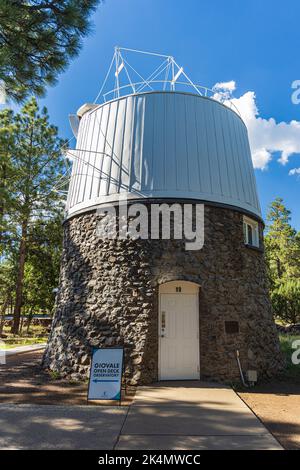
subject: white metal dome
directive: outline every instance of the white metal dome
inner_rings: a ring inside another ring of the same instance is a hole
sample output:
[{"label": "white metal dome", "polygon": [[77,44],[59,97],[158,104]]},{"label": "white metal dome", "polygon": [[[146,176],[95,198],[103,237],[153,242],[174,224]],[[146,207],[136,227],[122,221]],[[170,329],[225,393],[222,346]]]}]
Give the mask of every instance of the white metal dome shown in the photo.
[{"label": "white metal dome", "polygon": [[67,217],[79,211],[90,210],[99,205],[124,199],[158,198],[199,200],[228,205],[245,210],[259,217],[261,216],[246,126],[237,113],[216,100],[190,93],[153,91],[125,96],[100,105],[85,106],[81,108],[76,150],[76,158],[73,165],[67,203]]}]

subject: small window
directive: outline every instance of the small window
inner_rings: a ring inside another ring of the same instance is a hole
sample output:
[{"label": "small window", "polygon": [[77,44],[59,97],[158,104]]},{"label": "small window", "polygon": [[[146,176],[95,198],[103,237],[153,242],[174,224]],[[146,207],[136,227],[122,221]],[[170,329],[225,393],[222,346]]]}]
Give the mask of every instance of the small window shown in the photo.
[{"label": "small window", "polygon": [[237,321],[225,321],[225,330],[226,334],[238,334],[239,332],[239,322]]},{"label": "small window", "polygon": [[244,242],[247,245],[258,247],[259,247],[259,239],[258,222],[255,221],[247,217],[244,217],[243,222]]}]

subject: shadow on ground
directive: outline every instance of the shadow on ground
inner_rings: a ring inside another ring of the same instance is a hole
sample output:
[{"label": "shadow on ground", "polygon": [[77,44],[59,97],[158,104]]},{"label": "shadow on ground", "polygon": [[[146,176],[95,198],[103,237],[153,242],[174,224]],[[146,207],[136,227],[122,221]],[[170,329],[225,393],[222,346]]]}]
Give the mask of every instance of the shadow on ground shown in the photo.
[{"label": "shadow on ground", "polygon": [[0,418],[0,449],[51,449],[86,449],[109,450],[115,446],[127,412],[126,407],[111,406],[106,408],[102,407],[82,406],[61,406],[53,405],[49,406],[0,404],[1,411]]},{"label": "shadow on ground", "polygon": [[239,395],[245,402],[249,406],[265,425],[270,432],[275,436],[285,449],[300,449],[300,382],[281,378],[282,379],[274,382],[261,384],[250,390],[243,390],[238,392]]},{"label": "shadow on ground", "polygon": [[53,380],[49,374],[43,371],[40,365],[42,359],[43,351],[40,351],[8,357],[5,365],[0,365],[0,403],[39,404],[73,404],[82,405],[86,404],[87,383],[72,383],[62,380]]},{"label": "shadow on ground", "polygon": [[[70,431],[74,432],[75,442],[81,433],[84,439],[88,429],[92,432],[97,420],[109,429],[105,416],[109,416],[109,408],[93,406],[85,407],[86,413],[81,412],[81,406],[71,417],[66,407],[57,405],[86,405],[87,383],[71,383],[64,380],[55,380],[40,367],[42,352],[33,352],[7,358],[7,365],[0,365],[0,381],[1,429],[9,429],[11,419],[14,424],[12,428],[12,436],[6,438],[5,446],[13,447],[13,436],[19,438],[14,442],[19,442],[19,448],[23,448],[34,443],[22,441],[28,431],[27,424],[29,418],[36,435],[48,439],[54,428],[61,429],[61,441],[67,449],[73,444]],[[189,398],[189,405],[194,404],[190,409],[186,406],[184,392],[180,398],[171,396],[166,397],[162,395],[158,403],[139,401],[139,406],[134,405],[128,427],[123,429],[130,435],[134,434],[142,449],[145,436],[135,434],[138,422],[142,423],[151,432],[151,415],[155,414],[156,406],[162,406],[164,410],[161,417],[157,422],[154,432],[160,435],[165,431],[170,436],[162,438],[161,445],[174,447],[182,445],[193,446],[201,445],[195,436],[171,436],[176,419],[180,418],[182,431],[189,435],[197,431],[197,425],[205,425],[208,430],[212,426],[218,431],[220,444],[227,448],[229,437],[224,435],[237,424],[237,411],[231,408],[227,398],[216,401],[212,398],[207,384],[207,397],[203,396],[200,403],[196,396]],[[271,433],[275,436],[286,449],[300,449],[300,384],[279,381],[258,386],[253,389],[240,391],[239,395],[260,419]],[[34,416],[26,409],[26,405],[55,405],[51,407],[38,407],[34,409]],[[129,437],[121,436],[120,448],[126,447]],[[203,436],[202,446],[210,445],[208,436]],[[43,413],[43,408],[54,411],[49,420],[47,413]],[[94,424],[89,410],[97,411]],[[50,439],[49,445],[58,446],[62,445]],[[183,388],[187,390],[195,385],[185,383]],[[214,416],[214,408],[219,408],[220,414]],[[164,385],[155,384],[153,392]],[[102,438],[100,432],[96,449],[100,446],[99,442]],[[205,395],[205,383],[200,383]],[[18,404],[23,406],[12,406],[8,404]],[[172,410],[168,405],[176,405]],[[209,406],[211,412],[205,413]],[[122,411],[127,412],[125,406]],[[197,416],[193,415],[197,409]],[[92,439],[92,445],[96,444]]]}]

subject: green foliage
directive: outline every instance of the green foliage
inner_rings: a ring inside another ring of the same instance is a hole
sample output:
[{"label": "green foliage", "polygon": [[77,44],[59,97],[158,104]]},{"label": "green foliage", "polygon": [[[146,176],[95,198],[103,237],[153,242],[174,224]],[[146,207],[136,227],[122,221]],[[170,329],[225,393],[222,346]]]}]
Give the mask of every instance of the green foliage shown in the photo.
[{"label": "green foliage", "polygon": [[281,198],[276,198],[274,202],[270,205],[270,210],[267,217],[267,230],[265,238],[266,256],[268,264],[271,292],[271,297],[274,311],[276,316],[281,320],[288,323],[293,323],[300,322],[300,235],[294,230],[290,224],[290,212],[285,206]]},{"label": "green foliage", "polygon": [[270,210],[267,217],[267,231],[265,239],[270,270],[271,279],[274,282],[279,279],[288,278],[300,275],[299,255],[300,251],[300,246],[297,242],[296,231],[290,226],[290,211],[285,207],[281,198],[276,198],[274,202],[270,205]]},{"label": "green foliage", "polygon": [[47,342],[48,333],[48,329],[45,325],[41,324],[30,324],[28,329],[27,321],[23,327],[21,335],[13,335],[10,331],[8,324],[4,326],[3,330],[5,337],[3,340],[4,345],[4,349],[9,349],[21,346],[43,343]]},{"label": "green foliage", "polygon": [[288,323],[296,324],[300,319],[300,279],[293,279],[277,284],[275,288],[271,291],[271,297],[274,311],[276,315],[282,320]]},{"label": "green foliage", "polygon": [[5,167],[5,180],[2,184],[0,222],[0,240],[2,259],[0,267],[0,281],[8,264],[11,268],[8,282],[0,289],[1,302],[4,306],[6,296],[10,295],[15,304],[14,317],[14,333],[18,333],[21,308],[25,311],[42,310],[50,312],[53,306],[54,299],[53,288],[57,286],[62,233],[63,199],[59,189],[66,189],[66,174],[68,170],[62,149],[66,149],[66,142],[59,138],[57,128],[50,124],[46,108],[40,110],[35,98],[31,98],[23,107],[20,113],[7,112],[7,110],[0,112],[0,128],[4,127],[5,131],[0,134],[5,150],[1,162]]},{"label": "green foliage", "polygon": [[295,335],[291,335],[281,334],[279,337],[281,350],[284,355],[286,363],[285,376],[288,378],[295,380],[300,380],[300,369],[298,364],[293,364],[291,358],[292,360],[292,354],[296,351],[292,347],[294,341],[300,340],[300,336]]},{"label": "green foliage", "polygon": [[36,312],[51,313],[54,305],[55,294],[52,290],[58,286],[58,278],[60,266],[60,262],[62,241],[62,225],[63,217],[61,212],[49,220],[44,221],[39,219],[34,222],[30,229],[29,237],[30,241],[28,248],[24,277],[24,290],[23,297],[24,313]]},{"label": "green foliage", "polygon": [[15,286],[16,272],[16,264],[13,259],[6,257],[8,258],[3,258],[0,264],[0,305],[1,313],[3,316],[8,305],[13,299],[13,295]]},{"label": "green foliage", "polygon": [[3,299],[8,292],[11,295],[12,290],[14,289],[15,271],[15,266],[13,262],[9,258],[5,258],[1,261],[0,278],[0,298]]},{"label": "green foliage", "polygon": [[46,85],[55,83],[57,74],[65,70],[69,60],[77,55],[80,49],[82,38],[90,32],[90,24],[89,17],[96,8],[100,0],[1,0],[0,5],[0,79],[5,85],[7,95],[16,100],[23,100],[28,94],[43,95]]},{"label": "green foliage", "polygon": [[23,107],[20,113],[14,115],[13,119],[15,143],[11,156],[11,164],[14,174],[10,186],[10,203],[14,214],[19,224],[24,220],[24,215],[31,216],[38,216],[48,211],[54,212],[59,209],[60,195],[52,192],[52,188],[56,184],[58,177],[65,169],[65,161],[62,155],[61,147],[66,146],[66,142],[58,137],[58,132],[57,128],[49,123],[49,118],[45,107],[40,112],[35,98],[31,98]]},{"label": "green foliage", "polygon": [[6,231],[10,230],[9,223],[7,218],[6,209],[10,200],[10,191],[12,182],[15,176],[13,171],[12,162],[12,154],[15,143],[15,126],[13,120],[13,111],[5,108],[0,114],[0,256],[3,255],[3,251],[5,246],[5,241],[8,242],[5,238]]},{"label": "green foliage", "polygon": [[50,371],[49,373],[50,377],[53,381],[57,380],[61,378],[61,374],[57,371]]},{"label": "green foliage", "polygon": [[47,336],[46,336],[39,338],[38,338],[34,336],[32,337],[17,337],[6,339],[5,340],[3,349],[7,350],[22,346],[27,346],[39,344],[48,342],[47,341]]}]

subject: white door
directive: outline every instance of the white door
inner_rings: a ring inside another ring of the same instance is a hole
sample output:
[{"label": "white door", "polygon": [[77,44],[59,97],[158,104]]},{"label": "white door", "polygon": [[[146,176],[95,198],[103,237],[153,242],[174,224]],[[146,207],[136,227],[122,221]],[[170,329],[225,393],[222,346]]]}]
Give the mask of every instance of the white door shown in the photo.
[{"label": "white door", "polygon": [[171,285],[161,291],[160,296],[160,314],[159,319],[160,351],[159,355],[160,369],[160,380],[177,380],[200,379],[199,350],[199,317],[198,294],[198,288],[190,283],[170,283]]}]

